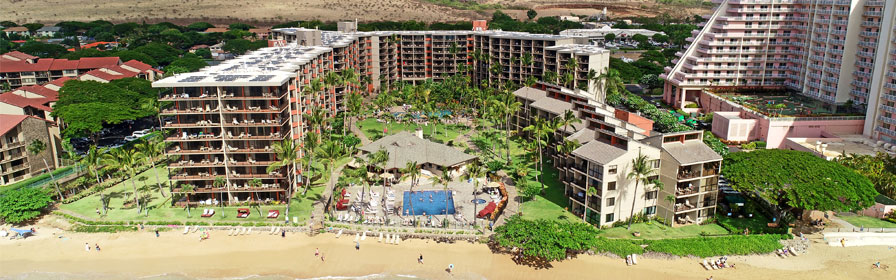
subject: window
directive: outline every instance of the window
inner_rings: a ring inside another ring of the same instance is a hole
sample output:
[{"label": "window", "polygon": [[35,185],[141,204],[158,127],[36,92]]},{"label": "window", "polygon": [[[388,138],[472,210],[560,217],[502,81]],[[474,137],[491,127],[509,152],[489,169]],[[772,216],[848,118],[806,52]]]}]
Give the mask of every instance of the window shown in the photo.
[{"label": "window", "polygon": [[610,165],[608,169],[608,174],[613,175],[617,173],[617,165]]},{"label": "window", "polygon": [[606,214],[605,217],[605,222],[610,222],[614,221],[614,214],[610,213],[611,214]]},{"label": "window", "polygon": [[606,206],[615,206],[615,198],[610,197],[612,198],[607,198],[606,202]]},{"label": "window", "polygon": [[616,183],[615,181],[613,182],[608,182],[607,185],[607,190],[612,191],[612,190],[616,190]]},{"label": "window", "polygon": [[648,180],[648,182],[652,182],[656,180],[658,180],[658,175],[653,175],[655,176],[651,176],[647,178]]},{"label": "window", "polygon": [[649,200],[656,199],[657,197],[658,192],[656,191],[650,191],[645,194],[647,200]]},{"label": "window", "polygon": [[647,215],[652,215],[656,214],[656,206],[652,206],[644,208],[644,214]]},{"label": "window", "polygon": [[657,160],[653,160],[651,161],[651,165],[653,169],[656,169],[660,167],[660,161],[658,158]]}]

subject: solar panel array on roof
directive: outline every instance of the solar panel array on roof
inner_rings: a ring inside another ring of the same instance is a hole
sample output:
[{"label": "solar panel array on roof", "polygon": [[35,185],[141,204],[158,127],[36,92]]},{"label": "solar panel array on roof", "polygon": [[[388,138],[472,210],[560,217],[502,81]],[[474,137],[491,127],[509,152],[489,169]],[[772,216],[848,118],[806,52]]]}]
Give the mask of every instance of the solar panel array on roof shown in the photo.
[{"label": "solar panel array on roof", "polygon": [[234,81],[240,79],[251,77],[251,75],[217,75],[219,76],[215,76],[215,80],[218,81]]},{"label": "solar panel array on roof", "polygon": [[191,76],[184,79],[177,81],[180,82],[196,82],[201,80],[205,78],[205,76]]},{"label": "solar panel array on roof", "polygon": [[276,75],[259,75],[250,80],[251,81],[267,81],[274,77]]}]

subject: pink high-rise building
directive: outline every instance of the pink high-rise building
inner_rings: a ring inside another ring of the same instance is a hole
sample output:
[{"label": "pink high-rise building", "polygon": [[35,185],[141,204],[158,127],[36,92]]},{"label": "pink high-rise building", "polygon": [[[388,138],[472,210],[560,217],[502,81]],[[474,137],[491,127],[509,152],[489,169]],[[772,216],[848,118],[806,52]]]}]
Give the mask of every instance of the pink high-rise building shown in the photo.
[{"label": "pink high-rise building", "polygon": [[700,30],[695,30],[687,41],[691,43],[686,50],[678,53],[679,59],[674,60],[675,67],[666,67],[664,100],[678,108],[693,107],[702,108],[701,96],[706,88],[725,89],[774,88],[787,89],[828,104],[829,109],[836,111],[840,105],[851,104],[866,110],[863,134],[873,139],[896,144],[896,32],[896,1],[870,0],[712,0],[719,6]]}]

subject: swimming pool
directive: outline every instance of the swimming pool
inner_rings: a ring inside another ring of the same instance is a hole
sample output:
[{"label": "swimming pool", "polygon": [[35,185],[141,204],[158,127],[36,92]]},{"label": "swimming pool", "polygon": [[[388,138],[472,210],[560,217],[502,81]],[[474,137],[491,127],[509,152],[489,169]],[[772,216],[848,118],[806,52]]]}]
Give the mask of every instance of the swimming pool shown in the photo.
[{"label": "swimming pool", "polygon": [[412,193],[406,190],[403,197],[403,210],[405,216],[414,215],[423,215],[424,212],[428,215],[433,215],[450,214],[454,214],[455,212],[453,197],[445,191],[416,191]]}]

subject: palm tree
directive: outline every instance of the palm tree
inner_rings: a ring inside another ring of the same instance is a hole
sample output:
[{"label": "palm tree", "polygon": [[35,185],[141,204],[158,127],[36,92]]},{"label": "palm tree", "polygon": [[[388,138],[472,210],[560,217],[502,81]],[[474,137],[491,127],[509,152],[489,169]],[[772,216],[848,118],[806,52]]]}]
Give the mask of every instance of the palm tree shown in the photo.
[{"label": "palm tree", "polygon": [[448,167],[443,167],[442,170],[442,174],[437,178],[440,184],[444,186],[444,189],[446,197],[446,202],[445,213],[446,217],[449,213],[447,211],[449,207],[448,200],[448,199],[451,195],[451,192],[449,190],[449,183],[453,181],[453,177],[450,175],[450,171]]},{"label": "palm tree", "polygon": [[567,155],[571,154],[574,150],[578,149],[581,145],[578,141],[578,140],[573,139],[575,140],[566,140],[559,145],[556,146],[556,148],[557,152],[562,154]]},{"label": "palm tree", "polygon": [[596,85],[600,91],[604,91],[605,99],[607,103],[611,103],[611,98],[617,99],[620,92],[620,89],[624,88],[624,83],[619,73],[616,69],[608,69],[608,71],[603,73],[599,75],[595,78]]},{"label": "palm tree", "polygon": [[[357,74],[354,69],[350,68],[346,68],[341,71],[340,76],[340,80],[342,84],[345,88],[349,88],[353,86],[357,86],[360,82]],[[343,115],[343,137],[344,137],[348,128],[346,125],[347,123],[347,116]],[[349,90],[349,96],[350,98],[352,93],[353,94],[356,92],[353,90]],[[334,109],[335,107],[335,97],[334,99]]]},{"label": "palm tree", "polygon": [[303,174],[306,179],[308,179],[308,184],[306,184],[304,189],[302,195],[305,195],[311,182],[313,175],[312,165],[314,164],[314,155],[317,148],[320,142],[320,135],[312,132],[305,135],[303,143],[304,146],[303,159],[307,161],[307,167],[308,174]]},{"label": "palm tree", "polygon": [[134,149],[130,149],[118,148],[120,149],[115,149],[104,155],[103,163],[113,168],[123,171],[132,178],[131,182],[134,193],[134,201],[136,204],[139,211],[140,209],[140,204],[138,198],[138,194],[135,179],[138,158],[142,155]]},{"label": "palm tree", "polygon": [[344,149],[340,144],[335,141],[330,140],[323,143],[323,144],[318,151],[318,154],[326,163],[327,170],[332,170],[334,166],[335,161],[343,155]]},{"label": "palm tree", "polygon": [[[342,76],[337,72],[333,71],[326,73],[328,74],[324,76],[324,82],[329,88],[331,92],[332,90],[333,106],[334,111],[335,109],[335,91],[337,86],[339,86],[343,85],[343,83]],[[326,96],[328,95],[323,95]]]},{"label": "palm tree", "polygon": [[633,194],[631,211],[628,225],[627,229],[630,229],[634,216],[633,216],[635,204],[637,196],[638,186],[643,182],[646,186],[649,182],[648,177],[654,174],[655,170],[651,168],[650,162],[647,156],[640,153],[639,150],[639,155],[634,159],[632,161],[632,170],[628,173],[626,177],[631,180],[634,180],[636,184]]},{"label": "palm tree", "polygon": [[[106,150],[98,150],[95,145],[91,145],[89,149],[81,159],[80,162],[83,165],[87,166],[88,172],[95,176],[97,184],[100,184],[101,182],[99,174],[99,167],[101,164],[102,157]],[[104,196],[103,188],[100,188],[99,195],[100,193],[104,215],[107,211],[107,207],[106,200]]]},{"label": "palm tree", "polygon": [[[47,149],[46,144],[40,140],[33,140],[32,143],[27,146],[27,151],[33,155],[37,156],[39,154],[43,152]],[[53,170],[51,170],[45,157],[41,157],[44,163],[47,171],[51,178],[53,182],[58,195],[59,195],[60,200],[64,200],[65,198],[59,188],[59,186],[53,174]]]},{"label": "palm tree", "polygon": [[165,147],[165,143],[163,141],[155,140],[159,138],[154,138],[151,140],[141,140],[141,142],[135,145],[135,149],[139,151],[143,156],[144,159],[151,165],[155,175],[157,183],[158,188],[160,193],[163,198],[166,196],[161,185],[161,180],[159,179],[158,172],[155,165],[155,158],[160,155]]},{"label": "palm tree", "polygon": [[[215,178],[212,184],[213,187],[217,188],[221,188],[229,185],[225,177],[221,176],[219,176]],[[228,192],[228,197],[229,195],[229,186],[227,190]],[[230,201],[233,199],[229,198],[228,201]],[[222,203],[223,205],[223,200]]]},{"label": "palm tree", "polygon": [[672,226],[674,222],[674,220],[670,220],[670,219],[668,214],[674,212],[674,206],[676,198],[674,195],[667,195],[665,198],[666,201],[669,202],[670,208],[667,212],[667,219],[665,219],[669,222],[669,226]]},{"label": "palm tree", "polygon": [[509,151],[510,147],[509,143],[510,133],[510,122],[512,118],[520,109],[522,105],[510,91],[505,89],[501,95],[497,96],[497,99],[494,100],[495,110],[504,116],[505,136],[505,155],[508,162],[511,160]]},{"label": "palm tree", "polygon": [[[543,173],[543,166],[542,147],[547,144],[546,139],[553,131],[554,126],[551,121],[540,117],[541,116],[536,116],[533,123],[523,129],[523,131],[530,132],[534,143],[536,146],[538,156],[537,165],[539,173]],[[541,184],[543,194],[545,186],[538,177],[540,174],[536,176],[536,180]]]},{"label": "palm tree", "polygon": [[[479,178],[484,177],[486,171],[477,161],[467,166],[466,172],[462,175],[461,180],[471,180],[474,185],[473,193],[474,195],[474,199],[478,199],[478,198]],[[478,213],[477,210],[477,203],[474,203],[474,213]]]},{"label": "palm tree", "polygon": [[[586,195],[585,202],[586,208],[588,204],[589,206],[589,199],[587,198],[594,196],[598,196],[599,192],[594,186],[589,186],[586,190]],[[584,218],[587,222],[587,212]]]},{"label": "palm tree", "polygon": [[558,83],[558,75],[556,72],[552,71],[545,71],[543,75],[543,79],[544,81],[549,83],[556,84]]},{"label": "palm tree", "polygon": [[181,186],[181,190],[185,195],[187,201],[186,206],[188,217],[191,217],[190,205],[190,201],[189,196],[194,192],[196,187],[194,185],[190,184],[182,184]]},{"label": "palm tree", "polygon": [[61,145],[64,153],[63,156],[64,159],[68,160],[70,165],[75,165],[77,172],[75,173],[80,173],[80,168],[81,168],[77,163],[79,157],[72,146],[69,141],[62,141]]},{"label": "palm tree", "polygon": [[363,97],[359,93],[355,92],[351,92],[348,97],[346,101],[347,105],[346,119],[348,119],[348,125],[343,130],[348,130],[352,125],[352,119],[353,117],[357,118],[361,116],[361,112],[364,108],[363,101]]},{"label": "palm tree", "polygon": [[530,73],[529,68],[534,62],[533,57],[530,53],[526,52],[528,53],[524,53],[521,59],[522,65],[526,66],[525,69],[526,69],[525,74],[527,75]]},{"label": "palm tree", "polygon": [[[296,169],[296,165],[300,162],[297,157],[298,152],[298,148],[295,143],[295,142],[290,139],[286,139],[281,141],[272,143],[273,151],[277,160],[266,168],[266,172],[270,173],[286,166],[287,172],[294,182],[298,182]],[[287,210],[286,214],[288,217],[289,205],[291,204],[291,200],[293,189],[293,185],[287,185]],[[228,185],[228,194],[230,197],[229,189]]]},{"label": "palm tree", "polygon": [[568,126],[573,124],[580,123],[581,123],[581,121],[572,110],[566,110],[563,114],[557,117],[558,124],[564,128],[564,131],[568,131]]},{"label": "palm tree", "polygon": [[[414,193],[413,192],[418,183],[418,180],[422,173],[420,165],[415,162],[407,162],[405,167],[400,170],[402,172],[401,181],[407,178],[411,178],[411,183],[410,192]],[[413,203],[413,199],[409,199],[409,203],[411,215],[415,215],[414,210]]]},{"label": "palm tree", "polygon": [[576,84],[576,80],[578,76],[577,73],[577,68],[579,64],[574,56],[569,59],[565,65],[568,75],[569,73],[573,77],[572,84],[573,88],[575,88]]}]

